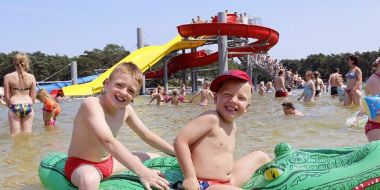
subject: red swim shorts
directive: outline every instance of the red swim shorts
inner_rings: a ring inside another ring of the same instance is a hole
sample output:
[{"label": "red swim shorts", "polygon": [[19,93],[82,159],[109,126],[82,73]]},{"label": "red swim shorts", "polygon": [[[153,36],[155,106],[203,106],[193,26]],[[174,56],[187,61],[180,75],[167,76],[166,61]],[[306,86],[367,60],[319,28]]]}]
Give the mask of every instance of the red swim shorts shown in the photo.
[{"label": "red swim shorts", "polygon": [[275,97],[284,97],[288,96],[287,92],[283,90],[277,90],[275,94]]},{"label": "red swim shorts", "polygon": [[368,120],[365,126],[365,134],[366,134],[370,131],[374,129],[380,129],[380,123],[375,122],[370,120]]},{"label": "red swim shorts", "polygon": [[226,185],[231,185],[230,181],[222,182],[223,181],[211,180],[198,179],[198,183],[199,183],[200,190],[205,190],[209,187],[213,185],[221,184]]},{"label": "red swim shorts", "polygon": [[83,165],[91,165],[95,167],[101,172],[102,176],[103,179],[108,177],[112,174],[113,168],[113,158],[112,156],[108,156],[110,157],[106,160],[98,163],[85,160],[79,158],[71,157],[68,158],[65,165],[65,169],[64,167],[66,178],[70,181],[71,181],[71,177],[74,170]]}]

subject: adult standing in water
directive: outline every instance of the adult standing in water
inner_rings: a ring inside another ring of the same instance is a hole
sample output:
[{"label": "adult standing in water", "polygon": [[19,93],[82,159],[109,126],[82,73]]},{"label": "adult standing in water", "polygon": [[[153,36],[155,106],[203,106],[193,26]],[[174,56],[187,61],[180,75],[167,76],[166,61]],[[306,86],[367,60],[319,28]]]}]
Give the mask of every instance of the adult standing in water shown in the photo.
[{"label": "adult standing in water", "polygon": [[[373,73],[369,78],[367,81],[365,88],[365,92],[367,96],[379,96],[380,94],[380,57],[378,57],[373,64]],[[365,131],[368,141],[380,140],[380,115],[378,114],[373,118],[369,117],[365,127]],[[379,114],[380,110],[371,110],[373,111],[377,111]]]},{"label": "adult standing in water", "polygon": [[9,109],[8,114],[8,118],[10,130],[10,134],[14,136],[22,132],[26,132],[30,133],[32,131],[32,127],[34,116],[34,112],[31,105],[35,102],[36,94],[36,81],[34,75],[27,72],[29,68],[30,58],[24,53],[17,53],[14,58],[13,63],[15,67],[16,71],[9,73],[4,76],[4,93],[5,101]]},{"label": "adult standing in water", "polygon": [[278,71],[278,75],[274,80],[275,96],[276,97],[284,97],[288,96],[288,94],[287,90],[285,86],[285,73],[283,69],[280,69],[279,73]]},{"label": "adult standing in water", "polygon": [[338,84],[337,80],[340,76],[341,78],[341,74],[339,74],[339,68],[335,68],[333,73],[331,75],[330,73],[329,79],[327,83],[326,90],[327,93],[328,91],[329,86],[331,86],[330,93],[332,97],[338,96]]},{"label": "adult standing in water", "polygon": [[348,59],[349,71],[346,75],[347,83],[347,88],[345,94],[344,106],[348,106],[352,104],[352,103],[357,106],[360,106],[362,94],[361,94],[362,74],[361,70],[358,66],[359,60],[358,56],[351,55]]}]

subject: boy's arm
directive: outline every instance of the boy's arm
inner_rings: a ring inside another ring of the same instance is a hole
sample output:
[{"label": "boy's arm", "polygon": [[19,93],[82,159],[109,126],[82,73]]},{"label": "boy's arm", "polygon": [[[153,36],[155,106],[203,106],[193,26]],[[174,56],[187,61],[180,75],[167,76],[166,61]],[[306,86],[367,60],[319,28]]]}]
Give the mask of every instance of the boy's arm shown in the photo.
[{"label": "boy's arm", "polygon": [[196,172],[193,163],[190,149],[191,145],[199,140],[203,136],[210,132],[213,126],[217,125],[218,119],[216,115],[210,114],[204,114],[190,121],[181,131],[177,136],[174,142],[174,147],[179,164],[183,172],[184,178],[190,180],[197,180]]},{"label": "boy's arm", "polygon": [[91,129],[107,151],[117,160],[127,168],[138,175],[143,185],[149,190],[151,186],[168,188],[167,182],[164,178],[160,177],[158,173],[145,167],[137,156],[133,155],[121,142],[116,139],[107,124],[103,110],[99,103],[92,99],[86,99],[83,103],[80,109],[84,110],[79,110],[86,113],[86,119]]},{"label": "boy's arm", "polygon": [[127,106],[128,116],[126,120],[126,122],[131,129],[143,140],[148,144],[153,147],[169,155],[175,156],[173,155],[175,155],[173,146],[168,143],[156,134],[149,130],[138,117],[131,106]]}]

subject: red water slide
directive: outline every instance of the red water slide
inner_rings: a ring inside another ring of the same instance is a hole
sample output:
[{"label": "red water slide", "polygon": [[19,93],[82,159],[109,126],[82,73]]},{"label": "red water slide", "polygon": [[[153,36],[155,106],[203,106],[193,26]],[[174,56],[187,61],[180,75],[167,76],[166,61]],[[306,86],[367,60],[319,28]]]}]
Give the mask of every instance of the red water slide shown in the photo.
[{"label": "red water slide", "polygon": [[[192,37],[209,36],[224,35],[245,38],[251,38],[258,40],[248,45],[228,48],[228,57],[244,56],[244,53],[265,53],[277,43],[279,39],[279,33],[272,29],[266,27],[248,24],[242,24],[234,22],[233,19],[229,19],[227,23],[206,23],[201,23],[181,25],[177,27],[180,35],[185,38]],[[203,66],[211,64],[218,60],[218,52],[207,55],[203,49],[201,51],[178,55],[170,60],[168,64],[168,74],[170,75],[183,69]],[[163,78],[163,69],[156,71],[151,71],[146,74],[146,78]],[[229,52],[240,52],[240,54],[234,54]]]}]

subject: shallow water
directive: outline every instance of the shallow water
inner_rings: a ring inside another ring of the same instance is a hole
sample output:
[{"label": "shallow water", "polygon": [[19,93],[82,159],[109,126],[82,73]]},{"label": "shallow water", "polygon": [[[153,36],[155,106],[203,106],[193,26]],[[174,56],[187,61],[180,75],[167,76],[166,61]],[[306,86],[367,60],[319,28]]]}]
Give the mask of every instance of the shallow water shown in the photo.
[{"label": "shallow water", "polygon": [[[346,121],[356,110],[352,108],[345,108],[339,104],[337,98],[333,99],[325,93],[313,104],[304,104],[295,100],[301,91],[295,90],[294,95],[290,95],[289,99],[296,103],[296,108],[307,115],[303,117],[289,117],[283,116],[281,104],[283,99],[274,99],[273,94],[262,96],[254,95],[252,104],[247,113],[236,121],[238,128],[236,147],[236,158],[254,150],[263,150],[272,156],[275,145],[281,142],[288,142],[297,148],[312,148],[347,146],[356,146],[367,142],[363,129],[353,128],[346,126]],[[37,111],[34,122],[33,135],[20,135],[14,138],[10,138],[7,117],[8,108],[0,107],[0,178],[1,189],[43,189],[39,181],[37,170],[42,157],[52,152],[67,152],[71,136],[72,124],[75,114],[82,100],[78,99],[61,102],[62,112],[57,121],[58,127],[47,131],[43,126],[41,111],[42,104],[36,104],[33,108]],[[149,97],[140,95],[135,101],[133,106],[141,120],[153,131],[172,143],[175,136],[189,119],[196,116],[206,109],[213,109],[214,105],[210,104],[206,107],[200,107],[195,104],[183,104],[179,106],[166,105],[162,107],[147,104]],[[120,131],[119,138],[131,151],[155,151],[143,143],[129,128],[125,127]]]}]

